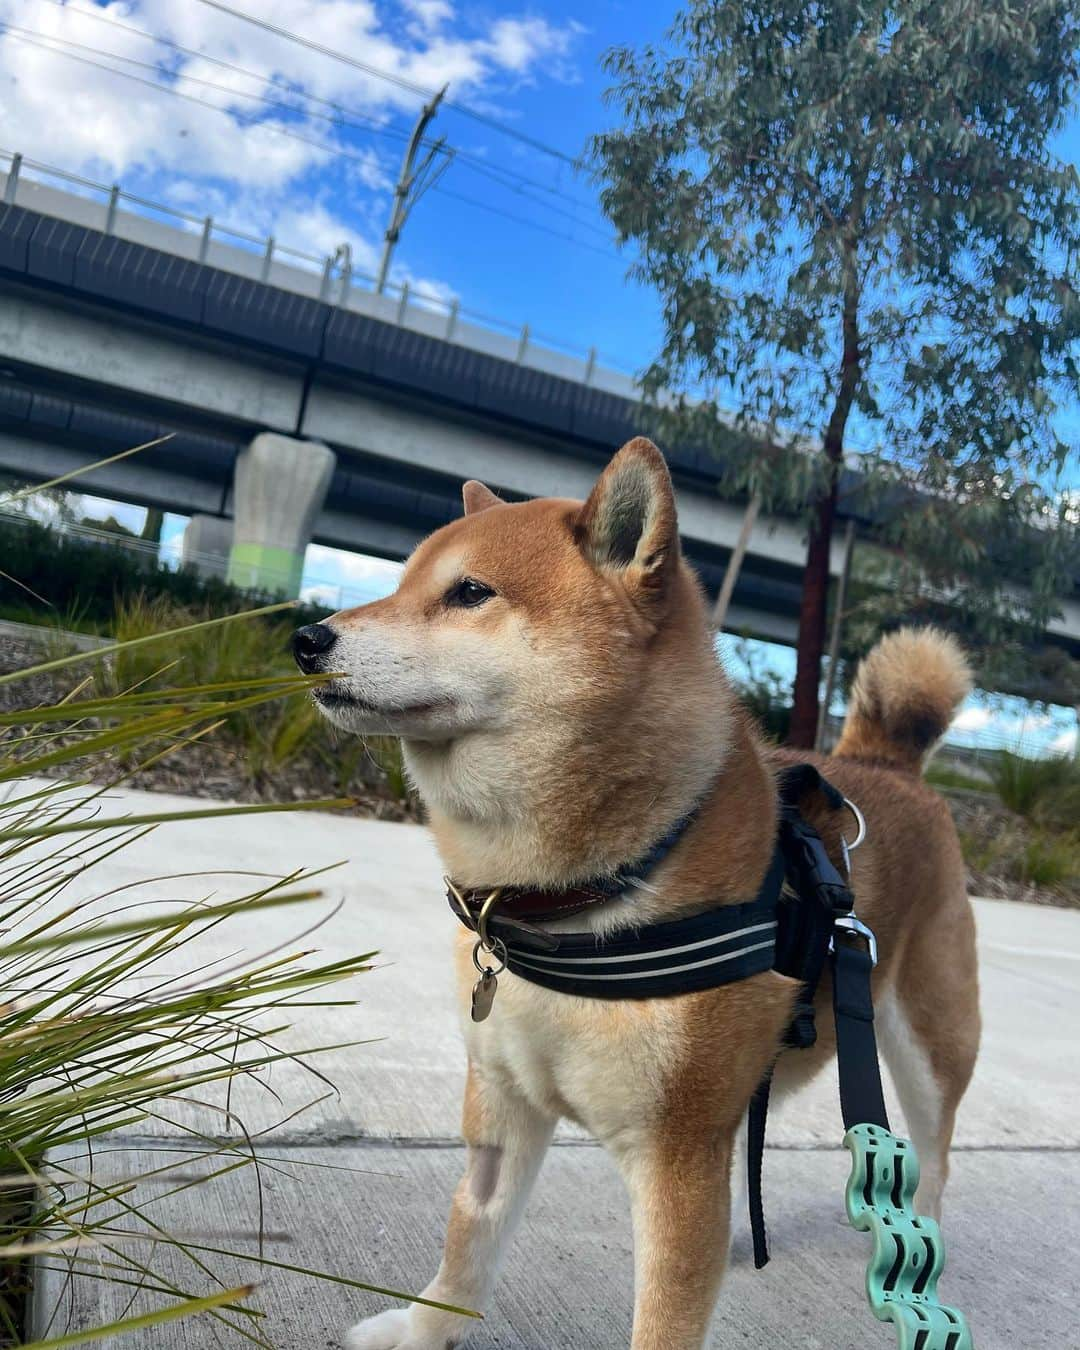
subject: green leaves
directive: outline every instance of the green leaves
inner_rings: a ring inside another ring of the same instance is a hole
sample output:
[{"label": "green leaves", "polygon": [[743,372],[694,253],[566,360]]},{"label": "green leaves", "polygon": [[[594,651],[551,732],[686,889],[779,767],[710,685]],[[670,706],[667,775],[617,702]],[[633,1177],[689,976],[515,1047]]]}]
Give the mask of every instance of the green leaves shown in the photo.
[{"label": "green leaves", "polygon": [[[620,50],[607,58],[619,124],[594,141],[603,206],[622,236],[638,246],[637,275],[657,290],[664,319],[664,343],[645,380],[647,396],[667,387],[690,397],[656,416],[659,435],[713,449],[722,459],[725,489],[761,493],[766,509],[804,511],[827,488],[828,475],[808,464],[838,430],[848,451],[858,446],[867,497],[905,504],[887,518],[887,538],[901,550],[940,548],[927,562],[939,583],[983,594],[975,611],[992,614],[1002,592],[981,562],[1004,546],[1034,573],[1059,476],[1077,446],[1061,433],[1063,405],[1075,406],[1080,314],[1080,191],[1075,170],[1057,161],[1050,148],[1078,86],[1078,0],[939,0],[837,0],[824,8],[783,0],[725,4],[691,0],[671,30],[676,55]],[[966,516],[959,547],[920,514],[935,509],[927,494],[951,498],[947,514]],[[1044,565],[1032,621],[1046,619],[1040,596],[1072,586],[1066,569],[1048,583]],[[1010,508],[979,521],[973,496],[999,497],[1006,481]],[[898,609],[911,608],[918,590],[900,597]]]}]

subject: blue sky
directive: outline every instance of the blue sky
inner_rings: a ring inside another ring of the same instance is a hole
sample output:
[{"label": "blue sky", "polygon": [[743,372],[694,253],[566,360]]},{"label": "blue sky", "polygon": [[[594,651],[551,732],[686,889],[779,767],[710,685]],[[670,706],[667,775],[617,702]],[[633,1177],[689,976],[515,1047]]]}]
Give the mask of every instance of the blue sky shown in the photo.
[{"label": "blue sky", "polygon": [[[321,255],[348,239],[360,266],[374,270],[402,144],[422,99],[414,94],[239,20],[198,0],[0,0],[0,147],[152,197]],[[461,152],[437,186],[415,206],[398,251],[394,276],[478,312],[584,350],[593,345],[613,364],[639,370],[655,352],[661,338],[657,303],[650,291],[625,279],[628,259],[615,249],[588,180],[562,161],[446,106],[430,129]],[[590,135],[615,120],[602,98],[610,79],[601,70],[601,56],[616,43],[634,46],[663,37],[678,6],[637,0],[594,0],[585,8],[559,0],[464,0],[229,0],[232,6],[357,58],[393,77],[430,87],[450,79],[449,98],[572,157],[581,153]],[[1061,154],[1080,162],[1080,120],[1074,119],[1059,140]],[[352,125],[338,128],[324,120],[333,104]],[[140,31],[165,38],[203,59],[140,36]],[[253,94],[267,95],[292,109],[270,108]],[[173,93],[155,92],[139,80],[168,85]],[[529,180],[499,183],[492,178],[510,173]]]},{"label": "blue sky", "polygon": [[[409,130],[421,99],[191,0],[140,0],[94,5],[91,0],[0,0],[0,123],[4,148],[167,202],[320,253],[346,238],[372,270],[402,149],[392,133]],[[398,280],[459,297],[463,306],[585,349],[593,344],[615,364],[638,369],[654,351],[659,330],[652,296],[625,281],[626,260],[613,248],[589,182],[557,159],[447,107],[431,128],[463,154],[416,207],[404,233],[395,270]],[[585,20],[567,3],[455,5],[445,0],[236,0],[236,6],[429,86],[458,71],[449,96],[575,157],[605,120],[600,56],[612,43],[659,36],[673,9],[602,1],[589,5]],[[339,130],[303,113],[283,114],[242,96],[253,91],[289,99],[282,91],[136,36],[138,27],[380,121],[382,130]],[[226,109],[229,116],[149,89],[126,76],[155,79],[139,62],[159,65],[163,84]],[[332,155],[243,122],[255,111],[260,119],[338,146],[342,154]],[[530,179],[500,186],[484,168]],[[199,79],[234,90],[233,97],[193,82]]]},{"label": "blue sky", "polygon": [[[320,255],[348,240],[360,270],[374,271],[401,148],[421,100],[400,82],[431,88],[450,80],[449,98],[476,110],[486,122],[444,107],[431,128],[460,152],[441,180],[414,208],[396,257],[393,279],[514,326],[528,322],[534,336],[583,351],[594,345],[605,362],[633,371],[648,362],[661,340],[657,300],[625,277],[628,260],[614,249],[590,183],[564,162],[521,139],[530,136],[573,158],[615,115],[604,106],[601,56],[615,44],[637,45],[662,38],[676,10],[675,4],[596,0],[585,8],[557,0],[228,0],[229,5],[358,59],[390,80],[336,61],[194,0],[0,0],[0,147],[135,192]],[[386,565],[314,548],[305,577],[309,588],[344,587],[351,602],[393,583]],[[1080,162],[1080,120],[1074,119],[1059,140],[1062,155]],[[174,518],[166,530],[171,541],[184,522]],[[147,40],[145,33],[167,38],[173,47]],[[256,93],[287,105],[271,109]],[[167,94],[138,81],[171,87]],[[330,124],[329,115],[356,125]],[[504,135],[491,120],[518,134]]]}]

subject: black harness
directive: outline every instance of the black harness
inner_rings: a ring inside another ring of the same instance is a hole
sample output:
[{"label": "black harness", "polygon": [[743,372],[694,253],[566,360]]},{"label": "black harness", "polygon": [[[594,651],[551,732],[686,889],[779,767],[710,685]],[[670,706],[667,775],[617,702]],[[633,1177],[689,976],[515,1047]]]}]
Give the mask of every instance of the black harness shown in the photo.
[{"label": "black harness", "polygon": [[[778,848],[757,896],[751,902],[719,908],[687,919],[619,930],[607,937],[590,933],[556,934],[557,946],[543,951],[527,945],[529,935],[504,942],[506,967],[513,973],[557,992],[612,999],[638,999],[688,993],[736,981],[772,969],[775,962],[778,903],[785,876],[784,858]],[[492,934],[499,935],[498,919],[490,923]]]},{"label": "black harness", "polygon": [[[481,938],[476,947],[498,960],[513,974],[554,991],[592,998],[633,999],[673,996],[718,987],[773,969],[800,982],[800,992],[784,1041],[786,1048],[809,1048],[817,1039],[813,1003],[826,961],[831,959],[841,1105],[845,1128],[864,1123],[888,1128],[874,1036],[870,976],[877,959],[873,934],[855,918],[853,892],[831,860],[819,833],[803,818],[798,805],[810,791],[819,790],[833,811],[852,806],[811,764],[789,767],[780,777],[780,824],[772,860],[757,895],[747,903],[723,906],[690,918],[620,930],[608,936],[589,933],[559,933],[498,913],[498,889],[488,895],[486,905],[474,903],[451,884],[448,894],[455,915]],[[761,1187],[771,1069],[752,1098],[748,1121],[748,1197],[756,1267],[768,1262]],[[686,817],[637,864],[589,888],[611,900],[640,882],[676,844],[697,814]],[[474,994],[474,1018],[488,1015],[498,973],[481,965],[473,954],[481,979]],[[483,1012],[477,1017],[477,994],[482,992]]]}]

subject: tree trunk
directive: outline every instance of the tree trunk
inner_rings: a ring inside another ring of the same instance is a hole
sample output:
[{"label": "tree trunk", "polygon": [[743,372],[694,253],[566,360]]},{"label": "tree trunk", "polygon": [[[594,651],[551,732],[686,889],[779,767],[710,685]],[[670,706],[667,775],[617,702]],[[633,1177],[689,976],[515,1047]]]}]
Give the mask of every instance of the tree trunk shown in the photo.
[{"label": "tree trunk", "polygon": [[849,518],[845,533],[843,562],[837,585],[828,652],[828,663],[823,696],[820,707],[814,747],[816,751],[824,752],[827,729],[827,718],[835,690],[839,652],[848,584],[850,579],[855,539],[855,521]]},{"label": "tree trunk", "polygon": [[734,549],[729,559],[723,582],[711,615],[712,627],[716,633],[722,632],[732,597],[750,541],[751,534],[762,504],[760,496],[755,494],[748,503]]},{"label": "tree trunk", "polygon": [[838,490],[838,474],[833,471],[828,489],[818,502],[810,537],[801,598],[793,711],[788,741],[797,748],[814,749],[819,711],[819,693],[822,657],[825,642],[831,544]]},{"label": "tree trunk", "polygon": [[858,327],[859,291],[855,240],[850,233],[844,240],[844,294],[842,316],[842,350],[839,386],[824,438],[823,451],[826,460],[827,482],[812,519],[801,599],[793,709],[788,744],[808,750],[814,748],[818,722],[822,657],[825,643],[832,531],[835,519],[844,436],[861,373]]}]

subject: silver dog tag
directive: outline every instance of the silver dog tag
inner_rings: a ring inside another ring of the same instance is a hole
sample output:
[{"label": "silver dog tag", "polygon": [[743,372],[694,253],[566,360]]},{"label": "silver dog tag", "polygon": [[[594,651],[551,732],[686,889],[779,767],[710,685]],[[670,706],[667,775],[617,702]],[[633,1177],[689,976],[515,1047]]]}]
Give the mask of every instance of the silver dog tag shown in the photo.
[{"label": "silver dog tag", "polygon": [[481,977],[474,986],[472,993],[471,1015],[473,1022],[478,1023],[484,1021],[489,1015],[497,989],[497,978],[493,971],[489,969],[484,971]]}]

